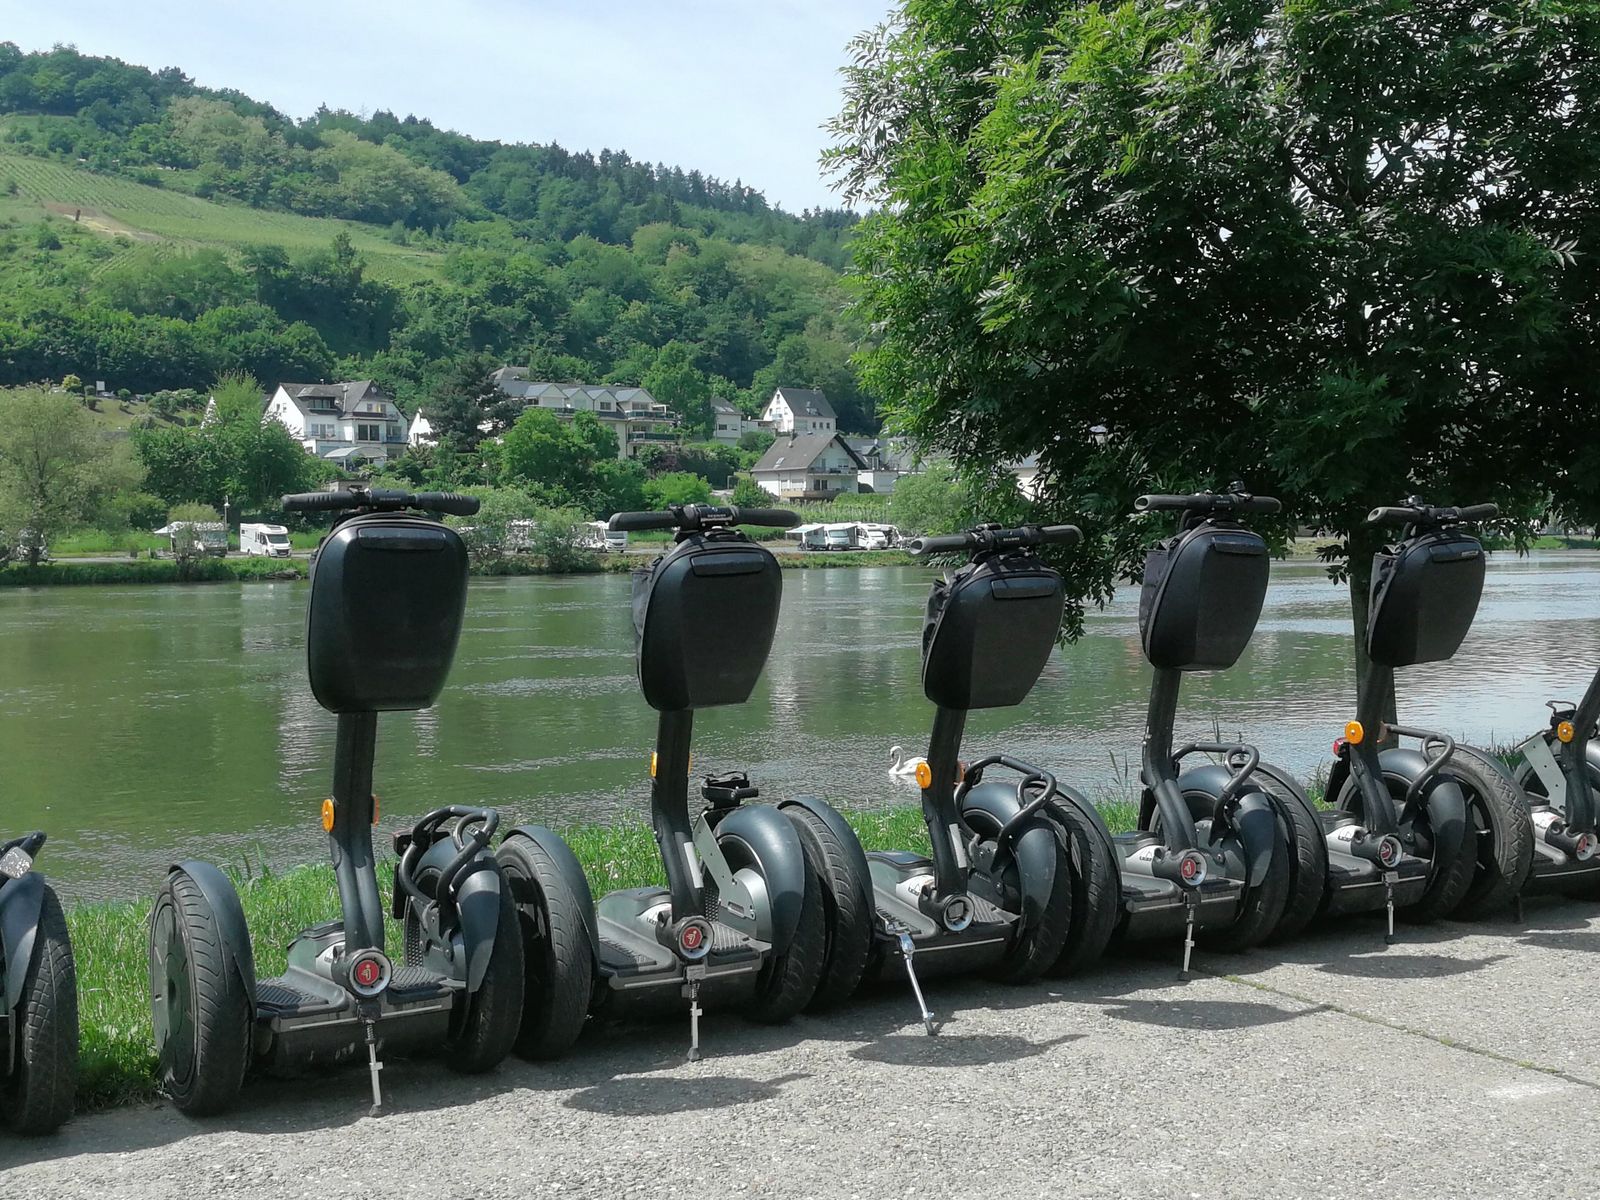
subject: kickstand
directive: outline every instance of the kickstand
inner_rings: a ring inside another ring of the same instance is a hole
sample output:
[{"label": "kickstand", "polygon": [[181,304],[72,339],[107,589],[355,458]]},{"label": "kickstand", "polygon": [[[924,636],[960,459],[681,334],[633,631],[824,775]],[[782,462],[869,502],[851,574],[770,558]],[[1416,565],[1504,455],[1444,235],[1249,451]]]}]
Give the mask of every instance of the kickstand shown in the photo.
[{"label": "kickstand", "polygon": [[1192,889],[1185,889],[1185,926],[1182,967],[1179,976],[1180,982],[1188,982],[1191,978],[1191,957],[1195,942],[1194,934],[1199,900],[1198,892]]},{"label": "kickstand", "polygon": [[699,1030],[699,1019],[703,1012],[698,1002],[698,998],[701,982],[705,974],[704,964],[693,964],[686,967],[683,994],[689,999],[689,1007],[691,1042],[687,1057],[688,1062],[699,1062],[701,1057]]},{"label": "kickstand", "polygon": [[937,1030],[934,1021],[934,1015],[927,1007],[913,964],[915,948],[910,932],[904,926],[896,929],[899,947],[924,1026],[929,1036],[936,1036]]},{"label": "kickstand", "polygon": [[1385,888],[1387,927],[1385,937],[1385,946],[1395,945],[1395,905],[1393,887],[1396,876],[1396,872],[1384,871],[1383,878]]},{"label": "kickstand", "polygon": [[364,1018],[365,1030],[365,1040],[369,1057],[369,1068],[372,1096],[372,1103],[368,1116],[377,1117],[383,1115],[384,1110],[380,1084],[380,1072],[384,1068],[378,1057],[378,1050],[374,1017],[368,1016]]}]

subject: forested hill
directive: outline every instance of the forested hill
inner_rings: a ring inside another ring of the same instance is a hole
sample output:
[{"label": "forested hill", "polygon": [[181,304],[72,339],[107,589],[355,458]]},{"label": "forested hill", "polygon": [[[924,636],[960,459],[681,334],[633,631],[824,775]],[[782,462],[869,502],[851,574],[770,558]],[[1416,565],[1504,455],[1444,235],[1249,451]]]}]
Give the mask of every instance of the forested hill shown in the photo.
[{"label": "forested hill", "polygon": [[712,395],[752,405],[778,383],[825,388],[848,426],[872,427],[871,402],[858,391],[848,360],[857,340],[838,281],[855,217],[846,211],[784,212],[747,185],[633,160],[625,152],[573,153],[554,145],[505,144],[438,129],[425,118],[328,111],[298,122],[236,91],[199,88],[176,67],[156,71],[63,48],[30,54],[0,43],[0,383],[76,374],[136,390],[203,386],[218,373],[245,369],[260,378],[378,378],[410,407],[441,385],[472,354],[528,364],[549,377],[655,386],[694,420]]}]

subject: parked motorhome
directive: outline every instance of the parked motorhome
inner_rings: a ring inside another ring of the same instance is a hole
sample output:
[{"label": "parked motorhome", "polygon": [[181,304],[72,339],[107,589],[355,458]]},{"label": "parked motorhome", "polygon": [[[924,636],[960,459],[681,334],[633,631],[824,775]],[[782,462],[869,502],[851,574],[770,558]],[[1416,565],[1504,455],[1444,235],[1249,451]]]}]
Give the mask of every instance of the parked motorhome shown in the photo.
[{"label": "parked motorhome", "polygon": [[849,550],[861,548],[859,523],[832,523],[822,526],[823,536],[823,548],[827,550]]},{"label": "parked motorhome", "polygon": [[277,558],[290,558],[291,546],[287,529],[281,525],[258,523],[243,523],[240,528],[240,551],[247,556],[261,556]]},{"label": "parked motorhome", "polygon": [[627,544],[627,531],[611,530],[608,526],[608,522],[599,520],[586,523],[579,531],[578,544],[583,548],[601,552],[625,552]]},{"label": "parked motorhome", "polygon": [[174,521],[153,531],[158,536],[169,537],[171,552],[175,557],[184,558],[202,555],[207,556],[224,557],[228,550],[227,529],[221,522]]},{"label": "parked motorhome", "polygon": [[797,542],[801,550],[819,550],[824,548],[825,541],[824,534],[825,526],[817,523],[809,523],[793,527],[785,532],[785,538]]},{"label": "parked motorhome", "polygon": [[881,550],[893,548],[899,544],[900,538],[898,529],[894,525],[864,523],[860,527],[859,541],[861,548],[869,550]]}]

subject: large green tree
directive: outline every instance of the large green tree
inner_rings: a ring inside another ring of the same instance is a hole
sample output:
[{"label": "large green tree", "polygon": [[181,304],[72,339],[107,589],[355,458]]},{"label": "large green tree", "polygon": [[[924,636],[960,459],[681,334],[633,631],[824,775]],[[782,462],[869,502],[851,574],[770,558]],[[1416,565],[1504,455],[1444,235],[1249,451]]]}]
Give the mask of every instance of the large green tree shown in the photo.
[{"label": "large green tree", "polygon": [[1418,492],[1441,502],[1497,501],[1523,529],[1547,504],[1592,516],[1600,503],[1600,434],[1594,426],[1600,264],[1600,5],[1569,0],[1191,0],[1187,3],[906,0],[887,23],[859,40],[830,160],[850,197],[881,206],[855,243],[862,304],[882,343],[866,357],[866,384],[922,444],[947,449],[967,474],[995,477],[997,464],[1037,452],[1043,512],[1084,522],[1091,540],[1066,560],[1080,596],[1105,596],[1150,534],[1123,519],[1136,493],[1244,481],[1287,502],[1287,520],[1335,538],[1334,570],[1348,569],[1357,625],[1363,621],[1372,538],[1361,522],[1369,508]]}]

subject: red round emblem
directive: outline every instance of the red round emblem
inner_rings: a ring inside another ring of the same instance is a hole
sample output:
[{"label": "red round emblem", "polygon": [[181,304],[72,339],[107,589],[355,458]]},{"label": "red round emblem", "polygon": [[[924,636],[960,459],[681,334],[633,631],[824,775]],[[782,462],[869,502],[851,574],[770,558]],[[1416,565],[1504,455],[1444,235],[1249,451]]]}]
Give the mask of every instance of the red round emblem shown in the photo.
[{"label": "red round emblem", "polygon": [[358,963],[355,970],[356,983],[365,988],[369,988],[377,984],[381,976],[381,968],[377,960],[368,958]]}]

